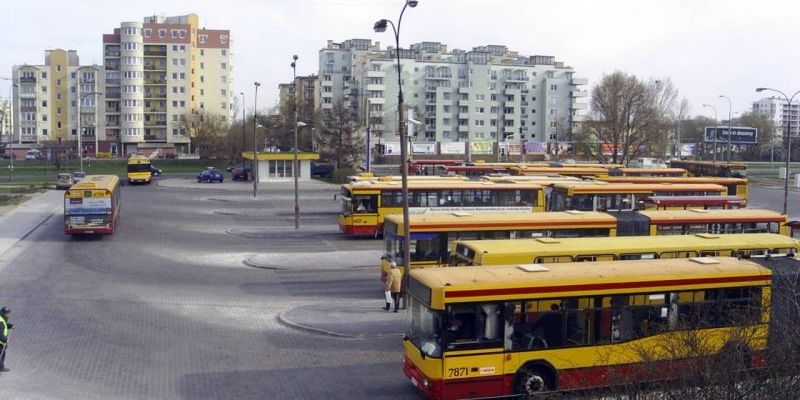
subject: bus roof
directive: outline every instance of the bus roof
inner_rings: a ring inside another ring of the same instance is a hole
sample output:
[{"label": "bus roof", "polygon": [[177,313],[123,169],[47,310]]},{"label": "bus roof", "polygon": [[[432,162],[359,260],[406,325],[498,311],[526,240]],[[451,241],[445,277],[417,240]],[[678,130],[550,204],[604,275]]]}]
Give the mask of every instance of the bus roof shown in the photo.
[{"label": "bus roof", "polygon": [[677,165],[692,165],[703,166],[701,165],[710,166],[715,166],[728,167],[736,169],[746,169],[746,164],[742,163],[717,162],[707,161],[681,160],[671,160],[670,165],[674,164]]},{"label": "bus roof", "polygon": [[722,223],[733,222],[785,222],[788,218],[781,213],[770,210],[758,209],[691,209],[689,210],[647,210],[639,211],[639,213],[648,217],[652,223],[661,224],[674,224],[708,222],[718,222]]},{"label": "bus roof", "polygon": [[687,173],[686,169],[680,168],[640,168],[624,167],[619,168],[615,168],[624,173],[683,173],[683,174]]},{"label": "bus roof", "polygon": [[743,234],[706,234],[684,235],[629,237],[594,237],[572,238],[549,238],[502,240],[468,240],[458,242],[479,254],[527,255],[561,255],[577,253],[590,255],[659,252],[657,253],[701,248],[710,250],[717,249],[758,248],[794,248],[800,251],[800,241],[784,235],[767,233],[747,233]]},{"label": "bus roof", "polygon": [[[537,184],[524,182],[514,183],[510,182],[498,183],[487,181],[473,181],[453,180],[451,181],[435,181],[431,182],[425,181],[412,181],[408,182],[409,189],[472,189],[479,190],[484,189],[488,190],[493,189],[542,189],[542,186]],[[347,184],[341,186],[350,191],[357,190],[401,190],[401,181],[360,181]]]},{"label": "bus roof", "polygon": [[118,176],[114,175],[88,175],[72,186],[71,189],[103,189],[112,190],[119,182]]},{"label": "bus roof", "polygon": [[593,184],[559,183],[552,185],[556,188],[571,189],[575,193],[642,193],[672,191],[710,191],[727,192],[726,188],[720,185],[714,184],[679,184],[663,183],[645,184],[623,183],[610,183],[602,181],[597,181]]},{"label": "bus roof", "polygon": [[685,290],[714,287],[736,287],[746,285],[770,285],[771,271],[752,261],[727,257],[713,258],[697,258],[568,263],[540,265],[527,265],[529,272],[517,265],[485,267],[431,268],[415,269],[411,271],[409,292],[423,302],[429,299],[431,308],[443,310],[446,303],[513,300],[518,299],[600,295],[604,293],[636,293],[658,291]]},{"label": "bus roof", "polygon": [[[407,177],[409,181],[461,181],[468,180],[468,178],[460,175],[446,176],[439,176],[431,175],[427,176],[423,175],[410,175]],[[348,177],[348,180],[352,182],[359,181],[401,181],[402,177],[398,175],[372,176],[374,175],[356,175]]]},{"label": "bus roof", "polygon": [[608,169],[596,167],[510,167],[510,169],[518,171],[518,172],[527,174],[534,173],[542,173],[573,174],[582,173],[591,174],[608,175]]},{"label": "bus roof", "polygon": [[[462,212],[413,214],[409,216],[413,232],[476,231],[507,229],[538,229],[583,227],[588,228],[616,228],[616,218],[606,213],[598,212],[565,211],[565,212],[530,213],[514,213],[492,212],[482,213]],[[384,221],[391,222],[397,226],[397,235],[404,233],[403,215],[387,215]]]},{"label": "bus roof", "polygon": [[135,154],[129,157],[127,163],[130,164],[148,164],[152,161],[147,157],[143,155]]},{"label": "bus roof", "polygon": [[605,181],[611,183],[709,183],[725,185],[737,184],[747,184],[748,180],[744,178],[720,177],[644,177],[638,176],[626,177],[599,177],[598,180]]},{"label": "bus roof", "polygon": [[718,196],[649,196],[645,200],[659,206],[668,206],[672,205],[685,206],[691,205],[698,206],[702,205],[709,206],[713,205],[720,206],[735,204],[743,206],[747,205],[747,200],[734,195],[722,195]]}]

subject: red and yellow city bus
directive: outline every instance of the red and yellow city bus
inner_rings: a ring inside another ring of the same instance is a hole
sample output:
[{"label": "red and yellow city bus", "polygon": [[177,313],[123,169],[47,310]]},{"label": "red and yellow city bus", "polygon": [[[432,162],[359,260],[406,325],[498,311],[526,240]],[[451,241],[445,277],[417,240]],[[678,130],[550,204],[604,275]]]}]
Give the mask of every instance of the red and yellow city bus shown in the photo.
[{"label": "red and yellow city bus", "polygon": [[665,183],[653,184],[610,183],[598,181],[592,184],[558,183],[552,186],[552,191],[548,198],[547,210],[552,211],[579,210],[584,211],[631,211],[645,208],[645,198],[652,196],[719,196],[726,193],[727,189],[721,185],[707,184],[671,184]]},{"label": "red and yellow city bus", "polygon": [[[476,213],[460,212],[413,214],[409,215],[411,228],[410,268],[448,265],[450,257],[452,243],[459,240],[484,239],[515,239],[545,237],[581,237],[616,236],[617,219],[608,213],[569,211],[564,212],[530,213]],[[384,251],[381,268],[381,279],[385,280],[391,260],[399,265],[403,265],[403,242],[406,227],[402,215],[388,215],[384,221]]]},{"label": "red and yellow city bus", "polygon": [[622,177],[620,176],[629,177],[687,177],[688,175],[686,170],[681,168],[636,168],[620,167],[610,169],[609,175],[613,177]]},{"label": "red and yellow city bus", "polygon": [[727,187],[727,195],[734,196],[738,196],[743,199],[748,200],[748,180],[743,178],[707,177],[643,177],[625,176],[621,177],[615,176],[597,178],[610,183],[632,183],[643,184],[662,183],[685,184],[693,183],[700,184],[717,184]]},{"label": "red and yellow city bus", "polygon": [[430,159],[431,160],[421,159],[418,160],[410,159],[408,161],[408,173],[418,175],[435,175],[437,167],[444,166],[457,166],[466,164],[464,160],[452,160]]},{"label": "red and yellow city bus", "polygon": [[693,209],[689,210],[644,210],[637,213],[643,217],[636,229],[635,235],[682,235],[702,233],[775,233],[788,236],[790,233],[787,225],[788,219],[786,215],[771,210],[755,209],[723,209],[712,210]]},{"label": "red and yellow city bus", "polygon": [[437,167],[437,175],[444,176],[449,176],[458,175],[468,177],[480,177],[489,174],[508,173],[508,167],[479,165],[463,165],[461,166],[441,166]]},{"label": "red and yellow city bus", "polygon": [[609,176],[609,170],[605,168],[595,167],[527,167],[510,167],[509,172],[513,175],[543,175],[556,174],[564,176],[572,176],[584,178],[595,178]]},{"label": "red and yellow city bus", "polygon": [[[674,363],[688,366],[693,359],[711,356],[731,348],[740,349],[747,362],[738,368],[756,368],[765,366],[769,330],[772,272],[769,267],[779,262],[792,263],[797,269],[797,261],[789,258],[753,259],[703,258],[515,265],[509,266],[416,269],[411,271],[409,289],[412,325],[403,340],[404,355],[403,370],[411,382],[427,399],[484,398],[515,395],[528,396],[555,390],[564,391],[621,385],[643,381],[669,379],[684,370]],[[703,346],[688,348],[684,337],[689,332],[703,339]],[[774,297],[786,295],[777,288]]]},{"label": "red and yellow city bus", "polygon": [[[543,187],[533,183],[500,183],[477,181],[440,181],[434,182],[408,181],[409,205],[413,212],[420,212],[431,209],[450,210],[502,211],[507,210],[538,212],[544,211],[545,202]],[[402,214],[402,200],[401,183],[396,181],[382,182],[365,181],[342,185],[340,196],[342,202],[342,210],[339,216],[339,227],[343,233],[355,235],[377,236],[383,232],[384,219],[388,214]]]},{"label": "red and yellow city bus", "polygon": [[644,203],[646,209],[658,209],[662,210],[681,209],[739,209],[747,207],[747,200],[737,196],[732,196],[650,196],[645,199]]},{"label": "red and yellow city bus", "polygon": [[690,176],[707,176],[724,177],[745,178],[747,174],[747,166],[743,163],[733,163],[702,161],[680,160],[671,160],[669,163],[671,167],[687,169]]},{"label": "red and yellow city bus", "polygon": [[114,234],[118,222],[120,210],[120,181],[116,175],[89,175],[70,187],[64,194],[64,221],[66,234]]},{"label": "red and yellow city bus", "polygon": [[[371,173],[363,173],[348,177],[349,182],[370,181],[401,181],[403,176],[397,175],[389,175],[377,176]],[[422,175],[410,175],[407,177],[409,181],[427,181],[431,182],[438,181],[464,181],[469,179],[464,176],[440,176],[432,175],[428,176]]]}]

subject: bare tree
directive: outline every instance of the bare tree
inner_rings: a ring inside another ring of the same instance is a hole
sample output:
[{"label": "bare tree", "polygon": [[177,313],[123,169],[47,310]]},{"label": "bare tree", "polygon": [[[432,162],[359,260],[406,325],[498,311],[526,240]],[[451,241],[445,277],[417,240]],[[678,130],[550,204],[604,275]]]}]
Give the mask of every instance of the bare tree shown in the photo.
[{"label": "bare tree", "polygon": [[594,140],[609,147],[611,151],[611,162],[628,164],[633,158],[642,154],[645,148],[664,136],[669,126],[668,112],[672,108],[678,93],[670,79],[643,81],[632,75],[617,71],[602,78],[600,83],[593,88],[589,115],[584,140]]},{"label": "bare tree", "polygon": [[197,151],[201,158],[227,158],[230,154],[227,148],[227,137],[231,131],[231,126],[223,116],[218,114],[201,111],[201,112],[190,114],[181,124],[188,129],[192,138],[193,146]]}]

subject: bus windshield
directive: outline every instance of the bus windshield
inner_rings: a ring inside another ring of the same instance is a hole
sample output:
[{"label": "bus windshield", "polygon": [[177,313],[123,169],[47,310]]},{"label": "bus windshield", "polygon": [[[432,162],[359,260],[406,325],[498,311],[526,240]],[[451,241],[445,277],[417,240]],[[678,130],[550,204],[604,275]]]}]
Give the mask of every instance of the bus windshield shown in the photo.
[{"label": "bus windshield", "polygon": [[436,358],[441,357],[441,337],[437,334],[441,329],[443,318],[443,312],[432,310],[420,302],[412,300],[411,305],[412,323],[410,329],[409,336],[413,343],[427,356]]},{"label": "bus windshield", "polygon": [[128,172],[150,172],[150,165],[148,164],[128,164],[127,169]]}]

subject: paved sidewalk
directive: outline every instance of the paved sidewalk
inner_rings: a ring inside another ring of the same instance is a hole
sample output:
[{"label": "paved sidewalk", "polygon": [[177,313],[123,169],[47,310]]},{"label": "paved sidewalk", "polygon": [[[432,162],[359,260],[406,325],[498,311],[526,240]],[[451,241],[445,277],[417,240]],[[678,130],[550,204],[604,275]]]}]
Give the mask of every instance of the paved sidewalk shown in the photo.
[{"label": "paved sidewalk", "polygon": [[383,252],[379,250],[366,250],[362,251],[339,251],[332,253],[330,257],[326,258],[324,263],[320,263],[320,258],[318,253],[273,253],[254,255],[244,260],[245,264],[256,268],[297,270],[308,269],[335,269],[369,267],[374,267],[376,272],[379,270],[380,262],[380,258]]},{"label": "paved sidewalk", "polygon": [[[161,178],[157,180],[157,185],[170,188],[193,189],[213,189],[220,190],[252,193],[253,187],[252,181],[236,181],[226,180],[222,183],[197,183],[195,179],[187,178]],[[265,192],[286,190],[293,188],[293,182],[259,182],[258,187],[258,193]],[[334,188],[338,188],[338,185],[328,183],[317,180],[313,180],[309,182],[299,182],[299,186],[300,190],[322,190]]]},{"label": "paved sidewalk", "polygon": [[303,305],[280,313],[277,317],[281,323],[290,327],[311,333],[335,337],[352,338],[364,338],[394,336],[402,336],[408,329],[410,322],[410,315],[407,310],[401,310],[397,313],[383,310],[384,301],[381,297],[374,300],[368,300],[341,302],[333,302]]},{"label": "paved sidewalk", "polygon": [[51,190],[44,193],[39,194],[20,204],[2,216],[0,216],[0,256],[14,246],[17,242],[23,239],[30,233],[63,207],[63,191]]}]

